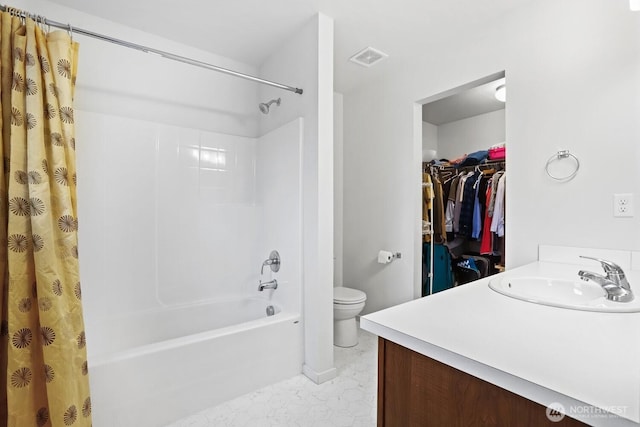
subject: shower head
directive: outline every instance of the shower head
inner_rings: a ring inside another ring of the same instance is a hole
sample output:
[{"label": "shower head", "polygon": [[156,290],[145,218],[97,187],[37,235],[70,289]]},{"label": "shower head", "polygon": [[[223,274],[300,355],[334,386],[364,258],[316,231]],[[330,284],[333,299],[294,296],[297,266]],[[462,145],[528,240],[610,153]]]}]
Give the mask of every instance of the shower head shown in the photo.
[{"label": "shower head", "polygon": [[281,102],[281,98],[277,98],[279,99],[273,99],[269,101],[266,103],[260,103],[259,106],[260,111],[264,114],[268,114],[270,106],[274,103],[278,106],[279,106]]}]

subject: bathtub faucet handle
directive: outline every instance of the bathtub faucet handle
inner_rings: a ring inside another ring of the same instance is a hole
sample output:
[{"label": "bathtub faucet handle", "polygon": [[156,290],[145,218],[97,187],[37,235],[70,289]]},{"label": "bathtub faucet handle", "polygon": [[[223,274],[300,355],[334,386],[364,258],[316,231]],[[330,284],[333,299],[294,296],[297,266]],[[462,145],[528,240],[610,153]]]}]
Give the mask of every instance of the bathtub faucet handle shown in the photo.
[{"label": "bathtub faucet handle", "polygon": [[261,267],[261,275],[263,274],[264,266],[270,266],[271,270],[274,272],[278,272],[279,270],[281,261],[280,256],[277,250],[273,250],[270,254],[268,259],[264,261]]}]

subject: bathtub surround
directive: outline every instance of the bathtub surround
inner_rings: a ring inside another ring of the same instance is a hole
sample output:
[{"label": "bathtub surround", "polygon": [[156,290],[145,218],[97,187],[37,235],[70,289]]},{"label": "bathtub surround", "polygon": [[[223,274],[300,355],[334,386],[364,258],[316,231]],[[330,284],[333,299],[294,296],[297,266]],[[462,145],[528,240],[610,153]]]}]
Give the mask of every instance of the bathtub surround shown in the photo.
[{"label": "bathtub surround", "polygon": [[[299,118],[259,138],[234,136],[80,111],[78,139],[93,140],[93,146],[79,148],[80,171],[94,179],[82,206],[92,238],[83,240],[83,252],[99,262],[86,271],[87,280],[96,285],[87,291],[87,329],[99,339],[88,355],[95,372],[92,376],[96,424],[119,426],[156,426],[301,372],[302,362],[301,275],[300,152],[303,123]],[[258,292],[261,264],[275,246],[282,257],[279,271],[264,268],[263,281],[278,279],[278,289]],[[112,177],[109,166],[126,150],[130,162],[148,159],[137,166],[121,163],[120,174]],[[135,201],[149,207],[145,215],[121,209]],[[114,393],[114,385],[126,379],[131,385],[126,392]],[[267,305],[279,306],[280,314],[267,318]],[[118,280],[110,276],[114,270],[130,272]],[[120,231],[126,224],[135,224],[126,235]],[[140,251],[139,240],[148,242],[146,251]],[[253,319],[237,317],[253,310]]]},{"label": "bathtub surround", "polygon": [[78,58],[78,46],[63,30],[47,34],[31,19],[21,20],[12,12],[2,12],[2,107],[2,150],[5,155],[0,191],[3,195],[0,264],[0,276],[3,280],[0,298],[3,343],[0,358],[3,371],[0,395],[0,425],[20,426],[37,424],[90,426],[92,406],[87,373],[87,356],[78,255],[78,221],[76,189],[76,164],[74,118],[74,95]]},{"label": "bathtub surround", "polygon": [[[301,202],[302,182],[302,174],[300,158],[303,147],[305,122],[300,118],[267,133],[256,142],[256,202],[257,234],[259,238],[252,243],[255,256],[262,256],[263,261],[272,249],[277,249],[281,257],[280,270],[274,273],[271,268],[264,268],[263,281],[268,281],[274,279],[278,280],[278,289],[262,291],[270,300],[287,309],[300,313],[302,296],[302,208]],[[260,270],[260,266],[253,266],[257,274]],[[257,282],[250,285],[257,289]],[[297,343],[302,348],[302,343]]]}]

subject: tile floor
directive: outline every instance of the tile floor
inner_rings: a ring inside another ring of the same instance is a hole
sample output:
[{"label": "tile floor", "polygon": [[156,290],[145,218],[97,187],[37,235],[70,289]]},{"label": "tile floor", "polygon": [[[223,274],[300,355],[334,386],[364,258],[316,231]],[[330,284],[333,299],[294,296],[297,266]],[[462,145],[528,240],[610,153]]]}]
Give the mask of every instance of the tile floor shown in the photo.
[{"label": "tile floor", "polygon": [[302,375],[271,385],[172,423],[168,427],[317,427],[351,426],[364,427],[374,427],[376,423],[377,353],[377,337],[363,330],[359,330],[359,344],[352,348],[344,348],[334,347],[334,362],[337,369],[337,377],[330,381],[317,385]]}]

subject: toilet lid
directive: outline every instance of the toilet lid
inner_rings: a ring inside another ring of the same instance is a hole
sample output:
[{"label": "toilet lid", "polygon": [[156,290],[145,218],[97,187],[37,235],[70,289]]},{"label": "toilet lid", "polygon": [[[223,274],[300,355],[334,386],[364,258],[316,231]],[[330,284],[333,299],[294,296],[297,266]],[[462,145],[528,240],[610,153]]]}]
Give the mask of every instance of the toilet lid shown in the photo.
[{"label": "toilet lid", "polygon": [[366,294],[360,290],[344,287],[334,287],[334,303],[353,304],[362,302],[366,300]]}]

